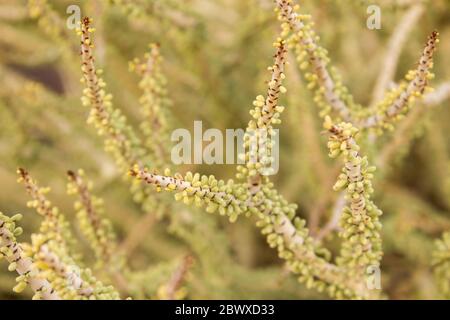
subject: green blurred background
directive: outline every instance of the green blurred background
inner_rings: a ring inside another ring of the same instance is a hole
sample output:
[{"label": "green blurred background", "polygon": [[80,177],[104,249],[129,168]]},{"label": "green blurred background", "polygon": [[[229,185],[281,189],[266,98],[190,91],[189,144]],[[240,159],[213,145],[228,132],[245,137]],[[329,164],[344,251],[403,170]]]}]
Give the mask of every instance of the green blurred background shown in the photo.
[{"label": "green blurred background", "polygon": [[[266,90],[267,67],[272,63],[273,43],[279,33],[279,25],[270,0],[67,1],[63,0],[34,1],[0,0],[0,210],[6,214],[22,213],[25,233],[20,239],[26,241],[30,233],[38,229],[39,217],[26,206],[27,196],[22,186],[16,183],[16,167],[25,166],[41,184],[52,187],[51,198],[70,221],[74,219],[73,198],[66,195],[66,170],[82,168],[95,184],[95,192],[105,200],[106,212],[127,251],[127,263],[136,275],[129,280],[135,282],[134,297],[152,297],[169,272],[164,266],[176,264],[185,254],[193,254],[195,261],[186,284],[186,298],[272,298],[276,299],[325,298],[320,294],[308,290],[286,271],[274,252],[266,244],[252,220],[241,219],[233,225],[219,216],[204,221],[204,239],[198,239],[200,249],[191,247],[168,231],[168,221],[154,219],[135,204],[111,156],[103,150],[103,142],[86,122],[88,111],[80,102],[82,90],[77,34],[66,27],[67,7],[73,4],[79,5],[83,14],[94,18],[97,66],[102,66],[109,91],[113,93],[115,107],[120,108],[134,127],[140,122],[138,76],[128,71],[128,62],[146,52],[151,41],[160,43],[172,106],[173,128],[193,129],[193,120],[203,120],[203,128],[246,128],[253,98]],[[364,151],[380,167],[374,184],[376,201],[384,212],[382,278],[384,291],[392,299],[439,298],[430,267],[433,241],[450,228],[450,107],[448,100],[429,108],[421,105],[398,125],[398,129],[372,144],[366,145]],[[298,214],[307,219],[313,232],[328,222],[338,194],[332,190],[340,165],[327,157],[326,136],[321,135],[321,122],[310,92],[306,89],[300,73],[293,60],[286,72],[287,94],[282,102],[286,107],[280,132],[280,170],[274,181],[281,194],[299,205]],[[301,0],[302,12],[312,14],[321,41],[357,101],[365,105],[370,104],[374,85],[382,67],[389,40],[405,13],[420,1],[391,1]],[[433,87],[450,81],[450,2],[445,0],[423,1],[422,14],[413,27],[402,49],[394,81],[400,80],[407,71],[415,66],[427,35],[435,29],[440,32],[441,40],[435,58]],[[0,299],[28,298],[12,293],[15,275],[7,271],[7,264],[3,260],[0,264]],[[195,170],[225,179],[233,177],[234,165],[180,166],[179,171]],[[366,26],[368,4],[379,4],[382,13],[380,30],[369,30]],[[334,253],[339,248],[337,236],[333,235],[323,241]]]}]

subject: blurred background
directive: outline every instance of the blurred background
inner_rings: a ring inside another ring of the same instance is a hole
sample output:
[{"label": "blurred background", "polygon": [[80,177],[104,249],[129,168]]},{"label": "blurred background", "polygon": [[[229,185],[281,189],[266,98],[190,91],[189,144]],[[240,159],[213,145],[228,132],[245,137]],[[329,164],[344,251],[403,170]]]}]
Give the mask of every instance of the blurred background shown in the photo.
[{"label": "blurred background", "polygon": [[[146,1],[0,0],[0,211],[6,214],[22,213],[25,233],[19,240],[28,241],[30,233],[37,230],[41,218],[25,205],[29,198],[22,186],[16,183],[16,168],[23,165],[43,185],[53,188],[49,196],[70,221],[74,221],[73,198],[66,194],[66,170],[83,168],[88,179],[93,180],[95,193],[104,199],[107,217],[111,220],[118,235],[119,247],[126,251],[127,264],[130,268],[129,291],[133,297],[151,298],[185,255],[192,255],[194,262],[185,283],[184,298],[223,299],[271,298],[276,299],[327,298],[322,294],[308,290],[288,272],[250,219],[242,218],[232,225],[225,218],[194,212],[206,218],[199,227],[202,235],[188,243],[170,231],[168,219],[156,219],[154,212],[144,212],[133,201],[123,177],[92,126],[86,124],[88,109],[80,103],[82,91],[78,35],[66,27],[67,7],[74,4],[80,6],[82,15],[94,18],[97,65],[103,69],[108,91],[114,95],[114,106],[121,109],[131,125],[137,128],[142,119],[139,110],[139,77],[128,70],[128,62],[143,55],[151,42],[159,42],[164,59],[163,70],[168,80],[168,95],[173,101],[170,110],[173,128],[193,129],[193,120],[203,120],[203,129],[245,128],[254,96],[266,92],[267,66],[272,65],[273,43],[280,30],[272,0],[150,0]],[[382,279],[383,288],[390,299],[426,299],[439,297],[430,266],[434,240],[450,227],[450,102],[446,99],[431,107],[420,105],[397,125],[397,129],[372,144],[364,145],[364,153],[379,167],[374,185],[375,201],[384,212]],[[420,1],[301,0],[301,11],[312,15],[322,46],[328,49],[332,62],[359,103],[369,105],[389,47],[389,42],[404,17],[414,7],[417,15],[402,47],[393,81],[399,81],[408,70],[415,67],[427,36],[435,29],[440,32],[441,40],[435,57],[433,87],[450,82],[450,2],[446,0]],[[287,93],[281,103],[286,106],[280,131],[280,170],[274,181],[281,194],[299,206],[297,214],[307,219],[312,234],[317,235],[330,218],[339,196],[332,188],[340,169],[340,162],[327,159],[326,136],[321,135],[321,120],[311,94],[305,87],[302,75],[293,59],[286,72]],[[18,299],[30,297],[12,293],[15,275],[7,271],[6,262],[0,261],[0,299]],[[194,170],[224,179],[233,178],[235,166],[231,165],[180,166],[179,171]],[[376,3],[381,9],[381,30],[369,30],[366,26],[367,6]],[[322,240],[331,251],[338,252],[339,241],[335,232]]]}]

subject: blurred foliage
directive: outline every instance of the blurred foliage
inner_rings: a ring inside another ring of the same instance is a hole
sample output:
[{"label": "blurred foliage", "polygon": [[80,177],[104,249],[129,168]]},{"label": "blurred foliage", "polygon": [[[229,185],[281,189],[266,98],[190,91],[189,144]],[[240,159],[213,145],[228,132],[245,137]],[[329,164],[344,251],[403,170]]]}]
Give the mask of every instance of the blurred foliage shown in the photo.
[{"label": "blurred foliage", "polygon": [[[112,223],[129,269],[126,287],[121,292],[124,297],[149,298],[160,297],[160,287],[168,282],[185,255],[193,255],[193,261],[179,297],[193,299],[277,299],[326,298],[323,294],[308,290],[286,271],[251,221],[242,219],[232,225],[223,217],[210,216],[191,208],[171,207],[174,216],[190,210],[196,222],[191,229],[173,232],[173,221],[153,210],[144,211],[134,202],[119,170],[92,127],[85,125],[88,111],[81,104],[79,40],[75,33],[66,27],[66,8],[72,4],[80,5],[83,15],[94,17],[97,65],[105,69],[104,78],[114,96],[114,104],[127,118],[130,125],[137,128],[143,119],[139,111],[139,77],[128,70],[128,62],[147,51],[149,43],[159,43],[164,62],[162,67],[168,82],[168,94],[174,103],[168,105],[174,127],[193,129],[193,120],[203,120],[203,128],[245,128],[253,97],[266,89],[267,65],[271,65],[272,43],[280,29],[271,0],[190,0],[150,1],[0,0],[0,210],[6,214],[23,213],[24,238],[38,228],[40,218],[26,207],[27,197],[22,187],[16,183],[16,167],[25,166],[41,184],[50,186],[52,190],[49,196],[71,222],[77,219],[72,197],[66,195],[66,170],[83,168],[89,180],[95,181],[93,192],[104,199],[104,214]],[[435,242],[450,226],[450,108],[448,100],[431,107],[419,105],[387,135],[363,146],[370,161],[379,167],[374,180],[374,200],[384,212],[382,278],[384,292],[390,299],[419,299],[442,298],[439,286],[448,292],[448,285],[433,281],[432,258]],[[321,133],[321,122],[312,97],[292,60],[286,71],[285,121],[280,129],[280,170],[274,181],[279,191],[291,202],[298,204],[297,214],[309,221],[312,234],[318,234],[330,218],[339,194],[331,190],[339,172],[339,166],[327,157],[326,138]],[[368,1],[324,0],[303,0],[301,10],[311,14],[322,43],[358,103],[368,105],[390,39],[404,13],[418,1],[369,1],[380,5],[382,14],[382,30],[366,29]],[[403,46],[394,79],[399,81],[409,69],[414,67],[427,35],[436,28],[442,37],[435,56],[433,88],[450,80],[450,3],[445,0],[425,1],[425,10]],[[190,169],[231,179],[234,169],[232,165],[187,165],[177,169],[184,172]],[[11,291],[15,276],[0,262],[0,299],[22,298]],[[338,248],[339,240],[333,233],[322,239],[330,249]],[[80,242],[86,257],[94,261],[96,255]],[[438,274],[448,274],[448,262],[442,262]],[[442,252],[435,260],[449,258]],[[165,195],[157,194],[156,200],[164,199]],[[394,140],[394,152],[388,151]],[[438,250],[445,250],[443,240]]]}]

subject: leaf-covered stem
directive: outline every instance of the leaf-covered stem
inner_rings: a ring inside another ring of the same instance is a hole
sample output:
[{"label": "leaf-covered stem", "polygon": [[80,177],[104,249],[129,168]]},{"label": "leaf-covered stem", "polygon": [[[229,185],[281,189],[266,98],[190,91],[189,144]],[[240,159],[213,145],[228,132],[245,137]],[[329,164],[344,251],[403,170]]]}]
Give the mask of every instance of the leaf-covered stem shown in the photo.
[{"label": "leaf-covered stem", "polygon": [[102,200],[92,195],[90,191],[91,186],[83,180],[84,172],[80,169],[77,174],[73,171],[68,171],[68,177],[70,182],[68,185],[68,193],[79,195],[79,201],[74,204],[78,212],[77,217],[82,231],[90,243],[90,247],[96,253],[97,263],[97,267],[119,267],[117,266],[112,266],[116,261],[111,261],[116,253],[116,236],[114,232],[110,221],[102,216],[103,211]]},{"label": "leaf-covered stem", "polygon": [[407,41],[410,33],[417,24],[418,19],[420,18],[425,8],[421,2],[416,4],[412,5],[404,15],[396,27],[389,41],[383,62],[373,91],[371,104],[372,106],[379,102],[383,97],[385,92],[389,87],[390,83],[393,81],[402,49]]},{"label": "leaf-covered stem", "polygon": [[312,23],[308,21],[311,17],[307,15],[300,15],[298,12],[298,6],[294,6],[291,0],[275,0],[276,5],[279,13],[279,19],[283,21],[284,35],[288,35],[290,30],[294,33],[289,39],[290,46],[295,47],[297,54],[297,59],[300,64],[301,69],[305,69],[310,66],[311,73],[307,74],[307,79],[311,83],[307,86],[312,89],[316,86],[318,87],[315,100],[318,104],[324,108],[324,114],[328,114],[328,107],[336,112],[342,120],[349,121],[352,117],[350,109],[345,100],[352,101],[351,97],[347,95],[347,90],[343,87],[341,83],[336,83],[327,68],[329,61],[326,50],[320,47],[317,43],[318,38],[315,34],[312,28]]},{"label": "leaf-covered stem", "polygon": [[9,270],[15,270],[19,275],[18,284],[14,289],[14,291],[21,292],[28,283],[35,294],[35,298],[40,298],[46,300],[61,300],[58,294],[47,280],[40,275],[31,258],[26,256],[20,244],[17,242],[15,237],[21,233],[21,228],[15,227],[15,222],[21,218],[21,215],[16,215],[11,218],[0,213],[0,253],[7,259],[10,264]]},{"label": "leaf-covered stem", "polygon": [[180,200],[187,204],[193,203],[199,207],[206,206],[207,212],[213,212],[218,209],[220,214],[226,214],[230,217],[230,221],[235,221],[240,213],[245,212],[251,203],[247,201],[246,191],[241,186],[234,184],[231,179],[226,183],[222,180],[215,179],[214,176],[202,176],[197,173],[193,174],[189,171],[184,177],[179,174],[170,175],[170,170],[166,169],[164,175],[149,172],[146,168],[142,169],[136,166],[129,171],[130,175],[149,184],[156,186],[157,191],[165,190],[176,192],[175,199]]},{"label": "leaf-covered stem", "polygon": [[85,17],[82,21],[78,30],[81,40],[81,68],[83,75],[82,81],[85,85],[82,100],[83,104],[91,107],[88,122],[93,122],[98,130],[99,135],[106,135],[105,148],[113,153],[119,165],[123,167],[129,167],[131,163],[135,163],[143,153],[140,141],[136,136],[130,126],[127,125],[126,119],[121,113],[119,109],[114,109],[112,105],[112,95],[107,93],[104,89],[106,84],[101,76],[102,70],[96,68],[93,50],[94,45],[90,35],[95,29],[90,26],[93,19]]},{"label": "leaf-covered stem", "polygon": [[428,80],[433,78],[433,74],[430,71],[433,65],[433,55],[436,49],[436,46],[439,41],[439,32],[433,31],[428,39],[418,63],[416,70],[408,72],[406,79],[410,82],[401,84],[396,88],[387,93],[385,97],[380,103],[375,106],[375,112],[377,113],[357,122],[357,126],[361,128],[377,128],[381,129],[385,128],[392,129],[393,127],[392,122],[400,119],[417,98],[422,97],[427,87]]},{"label": "leaf-covered stem", "polygon": [[249,121],[244,138],[244,143],[246,168],[239,166],[237,178],[242,178],[247,177],[249,187],[250,195],[253,196],[259,191],[263,182],[263,175],[267,175],[270,166],[273,161],[273,144],[272,139],[276,133],[273,129],[273,124],[278,124],[282,121],[279,118],[285,107],[278,105],[280,93],[285,93],[286,89],[282,86],[282,82],[285,77],[284,68],[286,61],[286,53],[287,53],[285,41],[280,38],[273,44],[276,48],[276,52],[274,56],[274,64],[267,69],[271,72],[271,77],[268,83],[266,98],[259,94],[253,102],[254,108],[249,112],[253,119]]},{"label": "leaf-covered stem", "polygon": [[80,296],[84,297],[88,297],[93,294],[94,290],[91,284],[85,282],[80,275],[77,269],[74,269],[65,263],[50,249],[48,245],[42,245],[37,255],[41,261],[42,261],[50,268],[59,276],[64,279],[67,283],[68,287],[73,288]]},{"label": "leaf-covered stem", "polygon": [[341,233],[343,240],[341,255],[337,262],[341,265],[362,269],[364,273],[366,267],[370,265],[375,266],[379,266],[382,255],[381,238],[380,234],[381,224],[378,217],[383,213],[374,204],[369,197],[373,192],[371,180],[372,180],[375,167],[368,165],[367,157],[361,156],[359,152],[360,148],[354,139],[358,131],[354,126],[348,123],[341,123],[337,125],[333,125],[330,118],[326,117],[325,127],[331,134],[328,145],[330,152],[330,157],[335,158],[342,155],[344,163],[344,167],[334,187],[335,190],[346,189],[346,197],[348,206],[344,208],[341,219],[341,226],[343,230]]},{"label": "leaf-covered stem", "polygon": [[18,182],[23,182],[26,190],[32,199],[32,200],[28,202],[28,206],[34,208],[39,215],[43,216],[44,220],[41,224],[40,233],[51,233],[55,240],[59,242],[63,245],[72,248],[74,245],[74,239],[68,224],[63,215],[61,215],[58,208],[53,205],[46,195],[50,190],[50,188],[41,188],[25,169],[19,168],[17,172],[19,176]]},{"label": "leaf-covered stem", "polygon": [[148,149],[153,151],[154,155],[150,160],[155,164],[155,168],[162,169],[164,161],[168,160],[168,153],[167,148],[169,132],[169,120],[168,109],[172,102],[167,96],[167,80],[161,70],[161,66],[163,59],[160,52],[159,44],[149,44],[150,50],[145,54],[143,62],[137,58],[130,62],[129,67],[131,71],[135,71],[141,78],[139,84],[142,94],[139,100],[143,117],[140,127],[144,135],[144,142]]}]

